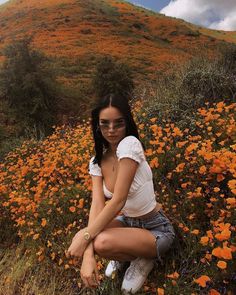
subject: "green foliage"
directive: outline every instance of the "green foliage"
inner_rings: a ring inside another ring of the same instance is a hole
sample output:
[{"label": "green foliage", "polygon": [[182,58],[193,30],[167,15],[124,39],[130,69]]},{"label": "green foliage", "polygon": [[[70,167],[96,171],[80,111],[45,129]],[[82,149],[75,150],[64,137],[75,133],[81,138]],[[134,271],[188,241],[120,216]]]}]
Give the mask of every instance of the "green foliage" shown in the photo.
[{"label": "green foliage", "polygon": [[3,160],[6,155],[11,151],[20,146],[21,146],[24,141],[24,138],[22,137],[10,136],[9,138],[6,134],[6,131],[2,126],[0,132],[1,132],[0,145],[0,161]]},{"label": "green foliage", "polygon": [[132,94],[134,87],[133,77],[130,69],[128,65],[120,62],[115,61],[115,59],[110,56],[105,56],[100,59],[97,65],[94,77],[93,78],[93,85],[95,92],[98,97],[103,97],[108,94],[114,93],[115,94],[121,95],[128,98]]},{"label": "green foliage", "polygon": [[222,100],[228,103],[235,101],[236,93],[236,46],[231,46],[221,52],[218,57],[213,60],[211,60],[203,56],[201,57],[194,57],[181,67],[172,64],[172,69],[168,74],[158,73],[156,81],[146,88],[148,99],[145,110],[148,114],[148,117],[153,116],[157,116],[159,124],[162,124],[163,120],[166,119],[179,123],[179,127],[189,127],[192,131],[195,127],[195,109],[202,107],[207,103],[211,106],[214,103],[216,103]]},{"label": "green foliage", "polygon": [[[16,117],[15,112],[14,110],[10,108],[8,103],[2,99],[0,101],[0,162],[1,162],[6,154],[18,146],[21,145],[24,139],[20,136],[21,128],[21,126],[17,125],[16,122]],[[0,96],[1,98],[1,93]]]},{"label": "green foliage", "polygon": [[[221,102],[211,108],[198,113],[197,117],[199,137],[187,130],[178,130],[174,123],[168,124],[163,128],[156,124],[155,117],[146,124],[139,124],[141,137],[145,144],[148,152],[147,159],[153,169],[153,178],[155,190],[158,200],[163,206],[165,212],[174,224],[177,236],[172,248],[166,255],[164,266],[158,265],[148,277],[147,284],[137,295],[156,294],[158,287],[165,289],[165,293],[170,295],[181,294],[182,290],[187,294],[208,294],[211,288],[221,291],[223,286],[229,294],[235,286],[232,273],[235,268],[235,259],[227,259],[227,269],[223,271],[217,267],[218,258],[213,255],[210,261],[205,258],[205,254],[212,253],[213,248],[222,246],[226,239],[222,242],[217,236],[222,229],[218,229],[217,222],[224,222],[225,225],[232,224],[230,228],[231,234],[227,240],[229,247],[235,243],[235,233],[233,223],[235,219],[235,207],[228,202],[234,198],[233,188],[228,185],[233,180],[235,151],[235,131],[233,133],[235,105],[227,106]],[[87,223],[90,201],[91,185],[88,181],[87,166],[92,147],[87,124],[71,129],[58,129],[52,136],[41,142],[28,142],[20,149],[8,156],[1,168],[3,181],[1,186],[0,218],[4,231],[12,229],[13,224],[8,223],[12,217],[18,224],[18,234],[22,236],[18,246],[25,244],[26,252],[14,259],[0,258],[0,280],[4,283],[0,288],[0,294],[14,295],[19,290],[25,290],[25,295],[29,293],[27,287],[39,288],[34,295],[42,294],[44,287],[48,294],[88,294],[88,290],[81,288],[81,278],[76,274],[80,268],[80,263],[75,264],[65,258],[64,251],[69,245],[74,234]],[[120,288],[123,276],[119,274],[111,279],[104,278],[94,294],[120,294]],[[209,276],[211,281],[204,290],[194,280],[203,274]],[[202,245],[201,238],[211,231],[213,236],[207,245]],[[99,258],[98,264],[102,273],[108,261]],[[145,119],[145,113],[134,107],[134,112]],[[177,272],[178,278],[172,280],[168,276]],[[50,282],[55,273],[56,280],[53,287]],[[218,179],[219,174],[225,175],[223,180]],[[32,273],[34,273],[34,287],[32,287]],[[5,277],[9,277],[8,284],[5,284]],[[76,278],[75,285],[71,285],[73,278]],[[6,293],[8,286],[12,292]],[[49,271],[41,272],[44,267]],[[3,251],[8,253],[9,247]],[[6,240],[8,234],[4,232]],[[204,164],[205,171],[201,169]],[[208,118],[206,123],[206,113]]]},{"label": "green foliage", "polygon": [[[236,68],[236,57],[235,53],[236,51],[236,47],[230,56],[232,64],[227,62],[228,59],[227,56],[223,56],[223,57],[214,61],[209,61],[204,58],[195,58],[190,61],[186,66],[183,73],[182,77],[182,88],[185,88],[186,92],[190,94],[194,101],[194,107],[199,104],[201,107],[205,102],[209,101],[211,104],[220,100],[223,99],[228,102],[234,100],[236,92],[236,82],[235,78]],[[229,51],[224,54],[230,55]]]},{"label": "green foliage", "polygon": [[141,22],[137,22],[139,21],[135,22],[131,25],[131,26],[136,29],[139,30],[147,31],[147,29],[145,25]]},{"label": "green foliage", "polygon": [[4,201],[8,201],[7,200],[6,196],[1,196],[0,213],[1,218],[0,219],[0,245],[4,245],[5,246],[11,245],[16,242],[19,241],[19,237],[17,235],[17,231],[15,226],[15,222],[11,219],[11,213],[8,209],[3,207],[2,204]]},{"label": "green foliage", "polygon": [[[51,134],[52,130],[52,125],[56,124],[57,100],[56,85],[54,81],[52,73],[45,67],[46,57],[40,53],[30,48],[30,39],[21,39],[23,40],[16,41],[5,48],[5,52],[6,60],[1,71],[0,76],[2,87],[1,92],[9,104],[10,108],[14,109],[16,114],[16,119],[21,122],[22,129],[29,129],[34,132],[37,139],[43,138],[46,135]],[[28,135],[24,132],[23,130],[24,135]]]},{"label": "green foliage", "polygon": [[83,7],[83,17],[84,21],[85,19],[90,21],[93,23],[101,22],[101,18],[102,18],[102,22],[104,22],[104,18],[112,24],[115,25],[121,24],[121,22],[119,19],[120,15],[121,15],[118,9],[110,4],[106,1],[98,0],[94,1],[88,0],[83,4],[81,0],[81,7]]},{"label": "green foliage", "polygon": [[67,276],[65,276],[65,270],[61,270],[56,264],[52,265],[48,259],[44,264],[39,264],[34,255],[27,254],[28,246],[23,243],[14,247],[11,246],[3,252],[0,248],[0,278],[1,282],[0,287],[0,294],[9,295],[17,294],[26,295],[36,295],[43,294],[48,295],[57,294],[72,295],[76,293],[78,294],[78,287],[76,283],[77,279],[73,271],[67,270],[66,272]]},{"label": "green foliage", "polygon": [[172,36],[180,36],[182,35],[190,37],[199,37],[200,35],[200,33],[197,29],[196,31],[191,29],[187,26],[183,24],[179,26],[177,30],[172,31],[170,34]]}]

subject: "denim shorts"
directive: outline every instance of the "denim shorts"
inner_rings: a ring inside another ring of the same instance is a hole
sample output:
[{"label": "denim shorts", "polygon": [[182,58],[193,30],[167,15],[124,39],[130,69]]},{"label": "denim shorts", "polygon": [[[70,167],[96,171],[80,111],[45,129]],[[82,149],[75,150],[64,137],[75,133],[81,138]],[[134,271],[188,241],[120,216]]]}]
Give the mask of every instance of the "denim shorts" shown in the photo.
[{"label": "denim shorts", "polygon": [[122,222],[126,227],[130,227],[143,228],[149,230],[154,236],[156,240],[157,256],[156,260],[157,259],[163,266],[163,262],[162,258],[164,255],[170,248],[172,244],[175,237],[175,234],[174,229],[170,221],[166,215],[164,213],[162,209],[160,209],[160,210],[150,217],[144,219],[135,217],[129,217],[124,215],[120,215],[116,217],[116,219]]}]

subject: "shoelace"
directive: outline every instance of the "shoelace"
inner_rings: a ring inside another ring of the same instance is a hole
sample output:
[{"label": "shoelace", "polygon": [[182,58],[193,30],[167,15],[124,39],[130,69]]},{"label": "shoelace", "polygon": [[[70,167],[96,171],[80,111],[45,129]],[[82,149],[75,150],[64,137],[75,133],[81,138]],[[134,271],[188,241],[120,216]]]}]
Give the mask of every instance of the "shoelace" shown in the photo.
[{"label": "shoelace", "polygon": [[131,280],[136,274],[138,272],[143,276],[145,276],[145,272],[143,268],[142,269],[142,265],[138,262],[136,260],[133,264],[132,261],[126,273],[126,278],[127,280]]},{"label": "shoelace", "polygon": [[113,268],[118,269],[120,266],[120,262],[119,261],[115,261],[115,260],[111,262],[113,267]]}]

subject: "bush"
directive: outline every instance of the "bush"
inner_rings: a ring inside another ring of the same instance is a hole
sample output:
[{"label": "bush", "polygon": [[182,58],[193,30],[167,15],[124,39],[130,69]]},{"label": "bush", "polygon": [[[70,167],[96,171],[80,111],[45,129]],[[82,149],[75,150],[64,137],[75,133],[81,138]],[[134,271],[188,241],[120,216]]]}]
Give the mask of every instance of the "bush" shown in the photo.
[{"label": "bush", "polygon": [[9,104],[10,108],[15,109],[16,118],[21,122],[22,128],[22,132],[28,128],[36,132],[36,138],[40,139],[47,135],[51,134],[52,130],[52,126],[56,123],[57,105],[57,98],[58,94],[56,90],[57,86],[53,77],[52,72],[45,68],[45,64],[47,60],[45,56],[39,52],[30,48],[30,38],[19,40],[7,46],[4,51],[6,58],[0,73],[1,91],[3,96]]},{"label": "bush", "polygon": [[99,98],[101,98],[108,94],[114,93],[128,98],[130,97],[133,91],[134,87],[133,77],[130,69],[128,65],[124,64],[125,63],[118,62],[110,56],[105,56],[100,59],[97,65],[94,77],[93,78],[93,87],[96,94]]},{"label": "bush", "polygon": [[159,124],[165,119],[173,121],[179,124],[180,127],[186,127],[195,128],[195,111],[197,108],[205,106],[206,102],[210,106],[222,100],[227,103],[235,102],[236,92],[236,47],[233,46],[222,52],[220,56],[214,60],[210,60],[205,57],[200,57],[192,58],[191,60],[181,67],[173,65],[173,70],[166,75],[158,75],[155,82],[150,84],[146,89],[146,94],[148,98],[145,102],[146,107],[145,110],[150,118],[152,116],[157,116]]}]

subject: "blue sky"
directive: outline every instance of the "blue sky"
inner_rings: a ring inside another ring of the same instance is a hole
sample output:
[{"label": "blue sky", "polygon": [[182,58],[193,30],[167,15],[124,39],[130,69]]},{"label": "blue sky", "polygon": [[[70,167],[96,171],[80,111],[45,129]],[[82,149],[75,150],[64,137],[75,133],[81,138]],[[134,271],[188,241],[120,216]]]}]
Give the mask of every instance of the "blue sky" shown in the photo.
[{"label": "blue sky", "polygon": [[167,6],[167,4],[171,1],[169,0],[142,0],[144,1],[140,0],[128,0],[128,2],[130,2],[134,4],[138,4],[143,6],[147,8],[149,8],[155,11],[160,11],[163,7]]},{"label": "blue sky", "polygon": [[[165,6],[171,1],[169,0],[147,0],[139,1],[131,0],[129,1],[129,0],[127,1],[135,4],[145,5],[144,6],[154,10],[157,11],[158,11]],[[0,0],[0,4],[1,4],[8,1],[9,0]]]},{"label": "blue sky", "polygon": [[[226,1],[218,0],[125,0],[137,5],[140,5],[166,15],[166,16],[170,16],[183,19],[189,22],[205,27],[218,30],[232,31],[236,31],[236,0],[224,0]],[[0,0],[0,4],[7,2],[7,0]]]},{"label": "blue sky", "polygon": [[236,31],[236,0],[229,0],[225,1],[219,0],[128,0],[129,2],[149,8],[159,12],[166,15],[183,19],[187,21],[195,24],[213,29],[231,31]]}]

